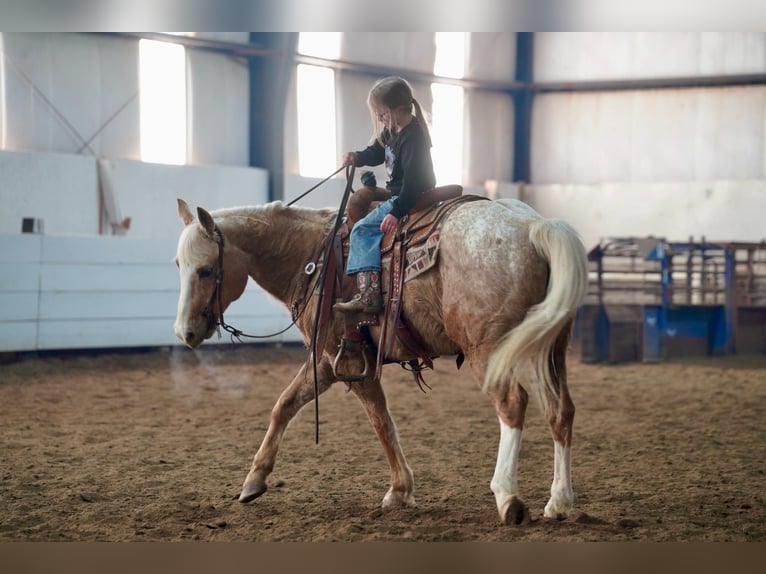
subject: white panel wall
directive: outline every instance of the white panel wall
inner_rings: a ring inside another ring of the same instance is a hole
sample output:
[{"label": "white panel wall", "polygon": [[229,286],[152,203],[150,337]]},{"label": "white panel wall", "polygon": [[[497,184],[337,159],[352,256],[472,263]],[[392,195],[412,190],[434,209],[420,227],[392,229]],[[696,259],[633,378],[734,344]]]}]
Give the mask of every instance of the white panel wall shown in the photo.
[{"label": "white panel wall", "polygon": [[132,218],[129,237],[152,238],[178,238],[181,223],[178,217],[176,198],[181,197],[194,209],[198,206],[211,210],[222,208],[265,203],[268,199],[268,174],[264,169],[227,166],[204,166],[196,165],[178,166],[151,164],[128,160],[110,160],[108,164],[110,178],[116,201],[123,216]]},{"label": "white panel wall", "polygon": [[188,104],[189,108],[187,132],[189,151],[189,163],[248,166],[249,162],[249,96],[249,73],[247,60],[199,50],[187,50],[188,70]]},{"label": "white panel wall", "polygon": [[467,63],[465,76],[471,79],[504,82],[513,81],[515,77],[516,45],[516,34],[505,32],[471,32],[469,36],[469,43],[467,53]]},{"label": "white panel wall", "polygon": [[766,33],[746,32],[727,33],[675,32],[614,32],[535,33],[534,64],[535,81],[579,81],[613,79],[631,79],[760,73],[766,72]]},{"label": "white panel wall", "polygon": [[98,187],[96,161],[91,157],[62,154],[43,154],[28,152],[0,152],[0,233],[21,233],[22,217],[42,218],[44,222],[44,232],[51,234],[97,234],[99,226]]},{"label": "white panel wall", "polygon": [[524,187],[522,198],[545,216],[565,219],[573,225],[582,236],[587,249],[594,247],[602,237],[644,237],[650,235],[676,241],[684,241],[691,237],[699,241],[703,236],[710,241],[739,241],[758,242],[766,240],[766,180],[752,181],[732,181],[661,183],[607,183],[596,185],[536,185]]},{"label": "white panel wall", "polygon": [[513,137],[514,115],[512,98],[508,94],[474,90],[466,90],[464,100],[465,112],[464,135],[464,185],[482,185],[485,180],[511,181],[513,174],[513,158],[514,148]]},{"label": "white panel wall", "polygon": [[[176,197],[184,198],[192,207],[201,206],[209,210],[220,208],[265,203],[268,199],[268,174],[264,169],[229,166],[174,166],[115,159],[102,162],[105,168],[101,174],[105,190],[110,190],[110,204],[115,205],[120,217],[131,217],[128,237],[176,239],[180,229],[176,206]],[[43,233],[53,235],[97,235],[99,231],[99,178],[96,158],[75,155],[0,151],[0,173],[2,177],[0,188],[0,234],[15,234],[21,232],[22,217],[34,217],[44,219]],[[103,233],[111,232],[108,225]]]},{"label": "white panel wall", "polygon": [[[63,237],[32,235],[0,236],[0,263],[5,271],[0,275],[0,351],[15,351],[172,345],[178,343],[173,331],[179,288],[177,271],[172,262],[176,247],[174,240],[142,240],[119,237]],[[227,322],[251,334],[268,334],[282,329],[290,323],[289,313],[251,281],[243,296],[231,305],[226,315]],[[270,342],[303,340],[295,327],[284,334],[264,340]],[[229,343],[226,333],[220,341],[214,336],[212,342]]]},{"label": "white panel wall", "polygon": [[584,93],[544,94],[535,99],[533,110],[531,162],[532,180],[535,184],[562,183],[592,183],[622,181],[692,181],[757,179],[766,177],[766,86],[747,87]]},{"label": "white panel wall", "polygon": [[[435,51],[434,36],[433,32],[351,32],[342,34],[341,59],[356,62],[402,69],[405,76],[404,70],[413,70],[432,74]],[[369,18],[375,18],[375,14],[370,14]]]},{"label": "white panel wall", "polygon": [[91,155],[101,154],[132,158],[139,158],[138,52],[137,41],[95,35],[44,33],[3,33],[5,84],[5,145],[8,149],[44,151]]}]

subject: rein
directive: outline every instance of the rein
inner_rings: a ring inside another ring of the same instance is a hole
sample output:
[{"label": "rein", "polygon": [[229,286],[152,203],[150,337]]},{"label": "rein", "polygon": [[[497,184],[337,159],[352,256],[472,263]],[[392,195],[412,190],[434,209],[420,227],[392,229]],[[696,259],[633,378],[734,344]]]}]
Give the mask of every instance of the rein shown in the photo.
[{"label": "rein", "polygon": [[[303,308],[293,313],[293,321],[284,328],[274,333],[259,335],[248,334],[224,321],[223,308],[221,300],[221,288],[223,280],[223,261],[225,244],[223,235],[217,225],[215,225],[213,239],[218,247],[217,267],[215,273],[215,287],[209,303],[206,309],[207,313],[214,313],[214,304],[217,303],[219,312],[215,323],[220,338],[220,328],[230,334],[232,344],[235,338],[241,342],[241,338],[260,339],[267,339],[284,333],[294,326],[307,307],[311,297],[306,298]],[[287,204],[287,206],[291,206],[343,170],[346,169],[347,185],[332,232],[334,236],[341,224],[349,193],[353,192],[352,186],[355,168],[343,166]],[[311,291],[315,290],[324,278],[324,274],[320,274],[320,279]],[[316,261],[313,266],[316,268]]]},{"label": "rein", "polygon": [[[312,292],[318,289],[318,305],[314,319],[309,350],[312,359],[315,399],[315,443],[319,443],[319,428],[317,354],[317,345],[319,337],[320,321],[323,311],[328,311],[323,306],[327,271],[329,267],[328,263],[335,242],[335,238],[344,221],[347,202],[352,191],[355,166],[345,166],[340,168],[288,204],[290,206],[327,181],[342,170],[346,168],[346,188],[332,228],[321,254],[325,263],[321,268],[318,280],[314,286]],[[224,330],[230,334],[233,342],[235,338],[241,341],[241,337],[257,339],[269,338],[284,333],[294,325],[309,305],[310,296],[305,298],[302,309],[293,312],[293,321],[285,328],[277,332],[265,335],[250,335],[226,323],[224,317],[221,296],[223,277],[224,237],[217,225],[215,225],[213,239],[218,247],[217,267],[215,274],[215,287],[206,311],[214,313],[214,304],[218,303],[218,316],[216,320],[216,327]],[[339,281],[342,281],[342,270],[339,270]],[[315,270],[318,259],[312,263]]]},{"label": "rein", "polygon": [[274,333],[263,335],[254,335],[248,334],[226,323],[224,319],[222,302],[221,301],[221,289],[223,278],[223,268],[224,238],[217,224],[214,229],[215,240],[218,246],[218,255],[216,272],[215,277],[215,287],[208,306],[208,310],[212,312],[214,302],[217,302],[219,311],[216,323],[216,327],[225,331],[231,335],[232,344],[235,338],[241,342],[241,337],[259,339],[270,338],[284,333],[292,327],[305,309],[305,306],[290,324],[283,329]]}]

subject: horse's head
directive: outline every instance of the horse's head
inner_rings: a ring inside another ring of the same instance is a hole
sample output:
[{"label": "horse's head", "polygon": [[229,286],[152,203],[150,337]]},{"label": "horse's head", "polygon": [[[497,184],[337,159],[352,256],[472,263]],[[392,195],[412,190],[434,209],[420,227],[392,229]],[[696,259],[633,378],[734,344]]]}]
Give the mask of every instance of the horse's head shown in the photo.
[{"label": "horse's head", "polygon": [[247,258],[244,253],[225,239],[209,212],[198,207],[196,220],[185,201],[178,199],[178,213],[185,225],[180,237],[175,260],[180,272],[180,291],[175,328],[175,335],[189,347],[197,347],[215,332],[216,325],[222,313],[230,303],[238,298],[245,289],[248,277]]}]

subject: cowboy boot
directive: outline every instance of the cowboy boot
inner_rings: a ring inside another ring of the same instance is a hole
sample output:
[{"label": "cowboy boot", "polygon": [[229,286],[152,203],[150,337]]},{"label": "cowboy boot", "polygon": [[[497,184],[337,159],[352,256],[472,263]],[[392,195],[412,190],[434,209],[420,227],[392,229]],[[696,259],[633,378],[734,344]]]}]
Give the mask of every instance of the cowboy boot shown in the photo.
[{"label": "cowboy boot", "polygon": [[359,291],[350,301],[342,303],[338,303],[334,305],[334,309],[347,313],[359,312],[376,314],[382,310],[382,297],[380,283],[380,271],[374,270],[369,271],[361,271],[356,274],[357,287]]}]

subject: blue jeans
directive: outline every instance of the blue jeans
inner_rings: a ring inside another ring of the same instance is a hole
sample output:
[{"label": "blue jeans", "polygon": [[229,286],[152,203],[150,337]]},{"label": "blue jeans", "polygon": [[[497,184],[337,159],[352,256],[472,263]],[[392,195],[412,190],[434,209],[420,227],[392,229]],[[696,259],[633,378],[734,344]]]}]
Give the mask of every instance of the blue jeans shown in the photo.
[{"label": "blue jeans", "polygon": [[361,271],[381,270],[381,263],[380,244],[384,234],[379,227],[386,215],[391,212],[395,198],[391,198],[377,206],[373,211],[357,222],[352,229],[350,236],[349,256],[346,273],[351,275]]}]

